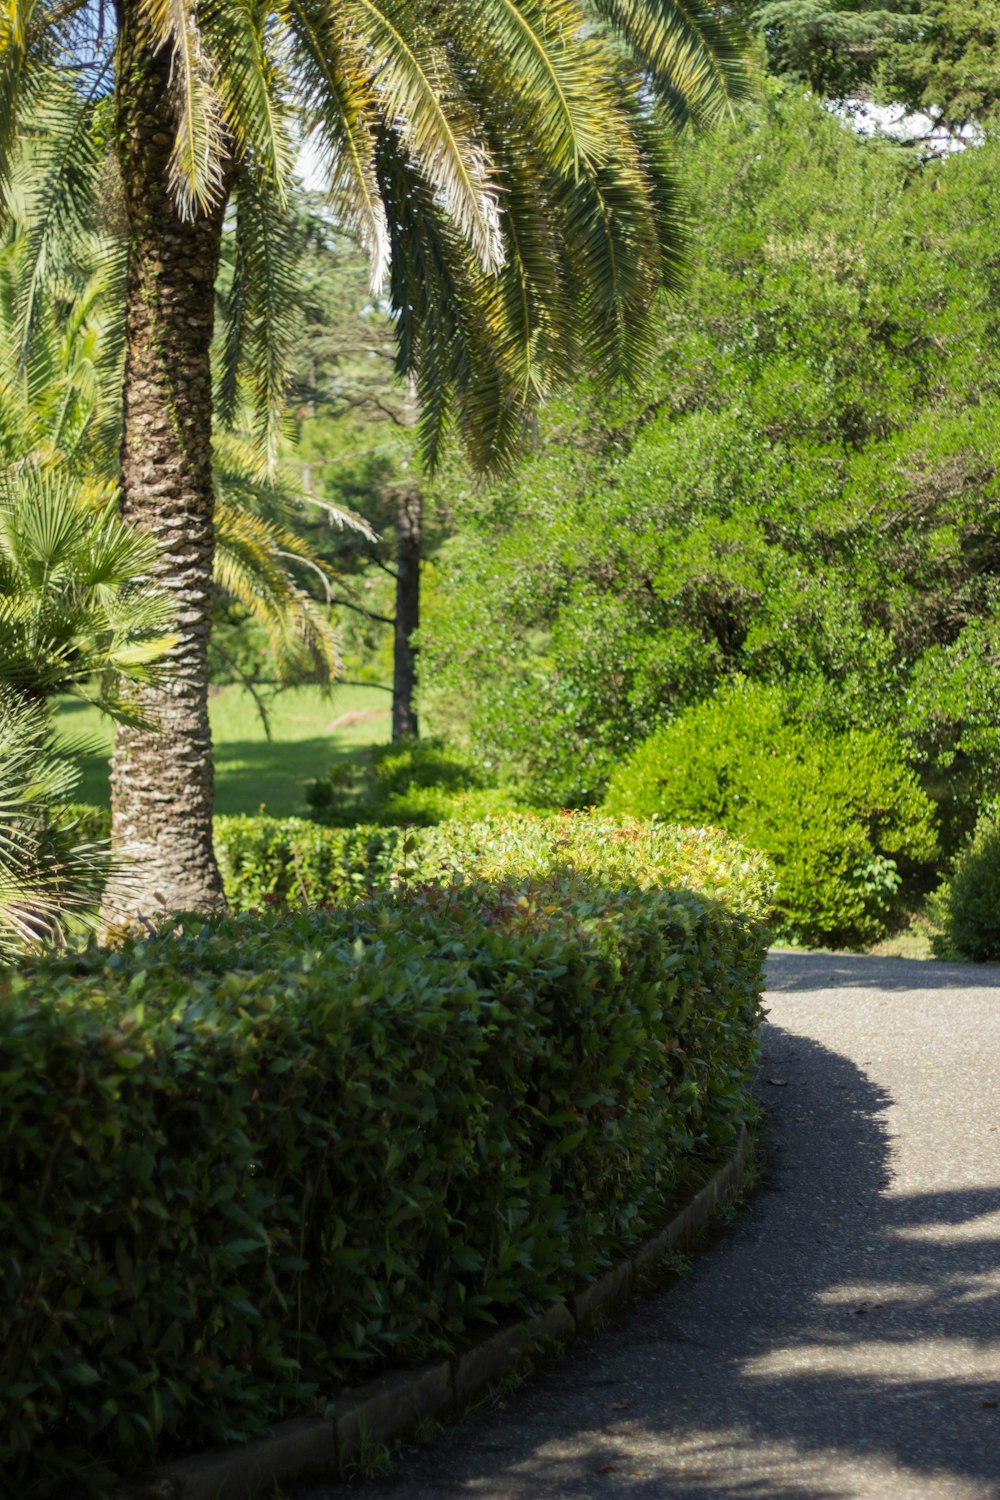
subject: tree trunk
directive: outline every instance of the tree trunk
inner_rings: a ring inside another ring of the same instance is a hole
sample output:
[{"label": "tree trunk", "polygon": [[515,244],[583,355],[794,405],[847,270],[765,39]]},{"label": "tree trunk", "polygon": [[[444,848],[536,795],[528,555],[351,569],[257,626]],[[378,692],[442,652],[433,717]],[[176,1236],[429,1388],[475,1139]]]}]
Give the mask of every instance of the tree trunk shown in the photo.
[{"label": "tree trunk", "polygon": [[157,577],[175,600],[178,643],[169,654],[163,685],[142,690],[143,706],[156,730],[118,727],[112,761],[113,845],[128,865],[128,877],[114,882],[105,895],[105,921],[110,924],[179,910],[204,911],[223,905],[222,885],[212,845],[213,767],[207,708],[208,662],[214,541],[211,460],[212,397],[210,352],[224,204],[187,222],[180,218],[169,191],[169,161],[174,132],[168,47],[153,56],[139,20],[139,0],[121,0],[116,109],[118,156],[130,237],[127,288],[127,340],[121,456],[122,512],[127,519],[156,536],[163,554]]},{"label": "tree trunk", "polygon": [[419,489],[406,489],[401,492],[397,510],[397,541],[392,733],[393,742],[418,736],[418,723],[414,700],[417,681],[416,650],[411,640],[419,625],[422,498]]}]

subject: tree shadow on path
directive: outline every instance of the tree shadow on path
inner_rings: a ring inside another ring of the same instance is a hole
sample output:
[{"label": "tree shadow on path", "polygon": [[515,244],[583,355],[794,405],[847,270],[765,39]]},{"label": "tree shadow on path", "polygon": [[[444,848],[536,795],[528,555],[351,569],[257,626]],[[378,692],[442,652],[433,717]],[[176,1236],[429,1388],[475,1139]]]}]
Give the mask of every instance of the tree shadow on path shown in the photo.
[{"label": "tree shadow on path", "polygon": [[[369,1499],[426,1500],[475,1495],[491,1500],[634,1495],[650,1500],[827,1500],[851,1497],[1000,1497],[1000,1167],[991,1135],[995,1186],[907,1194],[893,1187],[888,1094],[848,1057],[785,1026],[768,1026],[760,1081],[770,1119],[764,1181],[746,1211],[668,1292],[637,1301],[534,1384],[484,1408],[425,1448],[407,1450],[399,1478],[366,1488]],[[836,955],[812,960],[813,991],[882,984],[869,967],[865,978]],[[777,954],[770,964],[774,990],[808,997],[810,965]],[[948,987],[934,965],[908,966],[910,989]],[[308,1500],[343,1493],[338,1485],[309,1489]],[[862,960],[865,965],[899,966],[895,960]]]}]

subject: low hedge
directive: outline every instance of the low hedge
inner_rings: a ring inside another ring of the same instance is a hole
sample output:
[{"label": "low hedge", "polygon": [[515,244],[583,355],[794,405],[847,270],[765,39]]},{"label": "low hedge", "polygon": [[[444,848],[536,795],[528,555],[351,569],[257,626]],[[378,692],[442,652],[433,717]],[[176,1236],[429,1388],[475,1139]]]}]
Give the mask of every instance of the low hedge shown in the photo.
[{"label": "low hedge", "polygon": [[651,888],[680,883],[727,902],[750,915],[765,917],[773,899],[773,879],[768,863],[715,829],[680,827],[592,813],[545,815],[522,813],[413,829],[382,827],[328,828],[297,818],[235,817],[215,819],[215,841],[229,902],[236,909],[273,905],[333,905],[361,895],[445,879],[467,881],[548,878],[560,871],[586,872],[594,879]]},{"label": "low hedge", "polygon": [[[277,1417],[318,1408],[319,1394],[390,1361],[420,1360],[454,1347],[496,1319],[556,1299],[639,1237],[734,1136],[758,1026],[763,934],[754,918],[695,891],[658,888],[643,838],[605,824],[617,881],[572,868],[562,853],[546,876],[427,886],[325,910],[182,922],[169,934],[33,964],[0,980],[0,1471],[19,1500],[93,1492],[169,1453],[252,1435]],[[722,847],[708,835],[692,857],[721,860]],[[730,848],[726,877],[734,894],[742,852]],[[748,886],[760,885],[759,867],[748,861]]]},{"label": "low hedge", "polygon": [[[431,828],[403,828],[383,826],[326,827],[309,820],[256,815],[215,817],[214,837],[228,901],[234,910],[296,906],[329,906],[431,881],[538,878],[569,869],[643,888],[683,885],[724,901],[748,915],[765,918],[773,906],[774,875],[765,857],[748,851],[718,829],[662,824],[595,812],[554,814],[510,813],[470,822],[450,821]],[[111,835],[108,810],[80,806],[70,810],[78,826],[94,839]]]}]

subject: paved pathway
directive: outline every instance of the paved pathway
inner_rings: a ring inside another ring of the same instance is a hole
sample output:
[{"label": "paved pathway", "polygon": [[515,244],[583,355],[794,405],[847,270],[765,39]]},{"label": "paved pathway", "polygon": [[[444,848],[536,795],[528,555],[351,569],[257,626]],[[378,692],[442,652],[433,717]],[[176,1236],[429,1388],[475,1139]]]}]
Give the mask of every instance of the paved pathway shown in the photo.
[{"label": "paved pathway", "polygon": [[[608,1329],[576,1348],[539,1382],[485,1409],[427,1446],[408,1448],[399,1477],[364,1488],[364,1500],[586,1500],[637,1496],[653,1500],[1000,1500],[1000,970],[871,958],[774,953],[771,958],[762,1087],[772,1118],[768,1172],[750,1208],[665,1295],[632,1302]],[[345,1500],[347,1488],[328,1484],[303,1491],[297,1500]]]}]

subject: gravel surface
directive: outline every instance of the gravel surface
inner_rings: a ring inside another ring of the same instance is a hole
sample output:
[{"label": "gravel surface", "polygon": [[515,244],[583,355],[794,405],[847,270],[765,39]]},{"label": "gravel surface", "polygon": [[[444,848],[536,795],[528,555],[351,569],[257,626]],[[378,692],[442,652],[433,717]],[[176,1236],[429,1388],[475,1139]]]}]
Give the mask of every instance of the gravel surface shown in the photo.
[{"label": "gravel surface", "polygon": [[777,952],[771,954],[761,1091],[770,1114],[764,1179],[749,1208],[665,1294],[632,1301],[607,1329],[580,1345],[532,1385],[487,1405],[425,1446],[407,1446],[395,1477],[353,1489],[332,1483],[300,1489],[295,1500],[521,1500],[640,1496],[647,1500],[845,1500],[849,1499],[1000,1500],[1000,968]]}]

